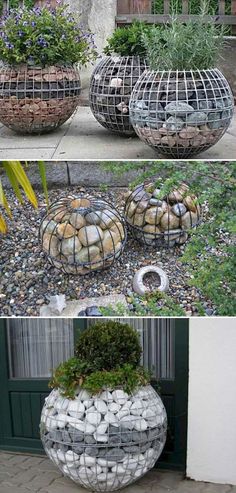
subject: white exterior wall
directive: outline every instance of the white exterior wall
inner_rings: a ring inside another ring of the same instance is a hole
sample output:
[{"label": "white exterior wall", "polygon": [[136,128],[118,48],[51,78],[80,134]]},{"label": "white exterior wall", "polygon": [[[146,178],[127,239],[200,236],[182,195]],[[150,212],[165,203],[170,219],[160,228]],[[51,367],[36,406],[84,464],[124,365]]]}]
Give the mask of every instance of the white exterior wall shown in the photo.
[{"label": "white exterior wall", "polygon": [[188,434],[187,467],[187,476],[193,480],[236,485],[236,326],[235,319],[224,318],[200,319],[190,319],[190,364],[189,387]]}]

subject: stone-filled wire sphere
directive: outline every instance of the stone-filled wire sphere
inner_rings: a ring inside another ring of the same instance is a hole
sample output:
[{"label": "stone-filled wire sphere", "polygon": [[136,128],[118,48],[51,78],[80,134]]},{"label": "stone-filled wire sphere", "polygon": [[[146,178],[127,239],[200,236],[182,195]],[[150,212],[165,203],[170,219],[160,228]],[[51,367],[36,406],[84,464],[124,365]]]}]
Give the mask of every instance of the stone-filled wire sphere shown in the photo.
[{"label": "stone-filled wire sphere", "polygon": [[164,155],[176,158],[185,158],[198,153],[212,146],[223,136],[231,121],[233,114],[234,100],[229,84],[221,72],[217,69],[198,71],[145,71],[135,86],[130,101],[130,119],[138,136],[143,141]]},{"label": "stone-filled wire sphere", "polygon": [[51,131],[61,125],[70,118],[78,106],[81,87],[80,76],[78,70],[71,66],[51,66],[43,68],[35,68],[27,65],[13,66],[3,65],[0,70],[0,121],[6,126],[19,133],[39,134]]},{"label": "stone-filled wire sphere", "polygon": [[142,476],[153,467],[160,456],[166,441],[167,418],[165,409],[161,399],[154,389],[150,386],[146,386],[129,395],[121,389],[112,391],[106,390],[95,396],[82,389],[78,389],[74,401],[63,397],[55,389],[46,400],[42,411],[40,428],[43,445],[48,457],[57,465],[64,475],[69,477],[74,481],[93,491],[106,492],[117,490],[133,482]]},{"label": "stone-filled wire sphere", "polygon": [[171,247],[184,244],[188,238],[188,231],[199,224],[201,217],[201,209],[196,196],[191,193],[187,184],[183,183],[178,188],[167,195],[160,198],[160,189],[156,188],[152,182],[138,185],[133,191],[126,192],[125,215],[127,224],[134,238],[148,246],[158,246]]},{"label": "stone-filled wire sphere", "polygon": [[116,133],[129,136],[135,134],[129,118],[129,102],[132,91],[139,78],[147,66],[145,60],[137,56],[128,56],[124,57],[118,56],[112,56],[108,57],[104,57],[96,67],[92,75],[90,85],[90,106],[93,113],[98,122],[107,129]]},{"label": "stone-filled wire sphere", "polygon": [[41,223],[39,232],[43,250],[47,253],[49,260],[53,265],[64,273],[84,275],[92,271],[99,270],[111,266],[119,257],[123,251],[126,240],[126,229],[125,222],[116,209],[103,200],[92,197],[88,195],[83,195],[79,196],[69,196],[61,199],[51,205]]}]

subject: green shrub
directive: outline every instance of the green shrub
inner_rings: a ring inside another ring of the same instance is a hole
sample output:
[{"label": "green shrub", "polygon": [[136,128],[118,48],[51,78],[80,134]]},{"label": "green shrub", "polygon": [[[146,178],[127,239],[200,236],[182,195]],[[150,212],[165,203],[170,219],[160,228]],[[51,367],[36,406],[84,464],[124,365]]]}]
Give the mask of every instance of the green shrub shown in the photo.
[{"label": "green shrub", "polygon": [[188,20],[185,24],[175,16],[173,16],[171,22],[163,26],[153,26],[148,33],[144,33],[143,40],[150,66],[154,70],[201,70],[215,67],[217,61],[220,55],[220,51],[224,45],[224,41],[225,27],[216,25],[213,19],[207,22],[203,19],[207,13],[204,1],[197,20]]},{"label": "green shrub", "polygon": [[94,45],[92,33],[82,31],[73,15],[67,11],[67,6],[60,5],[55,9],[50,9],[45,6],[41,8],[37,7],[31,9],[24,7],[11,10],[9,14],[2,18],[0,24],[0,59],[10,64],[16,64],[25,63],[36,66],[41,66],[59,64],[72,64],[77,63],[83,66],[90,61],[94,60],[97,54]]},{"label": "green shrub", "polygon": [[142,350],[140,345],[138,333],[127,324],[122,324],[116,321],[111,320],[94,324],[82,333],[76,347],[76,355],[79,359],[83,359],[90,362],[94,371],[107,370],[113,370],[127,363],[135,367],[139,364]]},{"label": "green shrub", "polygon": [[117,54],[123,56],[129,56],[134,55],[145,56],[146,52],[144,45],[143,35],[149,32],[150,28],[151,27],[143,22],[135,21],[130,26],[117,28],[114,32],[110,38],[108,38],[106,47],[104,49],[104,53],[107,55]]}]

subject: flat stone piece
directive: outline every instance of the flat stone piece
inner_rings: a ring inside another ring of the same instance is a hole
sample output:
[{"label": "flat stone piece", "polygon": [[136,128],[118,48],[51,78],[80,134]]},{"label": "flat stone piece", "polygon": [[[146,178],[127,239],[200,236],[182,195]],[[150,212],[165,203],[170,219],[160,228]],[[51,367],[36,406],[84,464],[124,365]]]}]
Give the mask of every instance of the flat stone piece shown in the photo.
[{"label": "flat stone piece", "polygon": [[117,304],[121,304],[127,308],[127,304],[126,297],[120,294],[113,294],[105,296],[90,298],[85,298],[81,300],[70,301],[66,303],[66,307],[59,316],[58,312],[59,311],[55,311],[48,305],[43,305],[40,309],[40,317],[48,317],[52,316],[55,317],[60,316],[71,317],[77,317],[78,313],[87,308],[92,306],[105,307],[116,309],[115,308]]}]

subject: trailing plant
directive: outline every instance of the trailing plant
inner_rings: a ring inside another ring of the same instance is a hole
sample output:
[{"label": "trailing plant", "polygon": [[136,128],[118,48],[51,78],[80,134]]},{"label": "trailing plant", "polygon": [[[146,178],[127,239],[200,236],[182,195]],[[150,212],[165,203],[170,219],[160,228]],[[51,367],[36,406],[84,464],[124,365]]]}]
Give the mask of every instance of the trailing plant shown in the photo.
[{"label": "trailing plant", "polygon": [[176,303],[172,300],[170,296],[165,293],[157,292],[147,293],[144,297],[140,297],[137,295],[129,298],[129,304],[133,306],[131,310],[124,305],[120,305],[115,307],[110,306],[106,307],[101,307],[100,310],[103,316],[107,317],[112,316],[159,316],[168,317],[175,316],[179,316],[183,317],[186,316],[186,312]]},{"label": "trailing plant", "polygon": [[120,27],[115,30],[111,37],[107,39],[107,44],[104,49],[104,53],[107,55],[117,54],[123,56],[127,56],[138,55],[144,57],[146,53],[143,36],[146,32],[147,34],[150,30],[150,26],[143,22],[138,21],[134,21],[132,24],[126,27]]},{"label": "trailing plant", "polygon": [[224,45],[225,27],[216,24],[213,18],[207,21],[205,17],[208,13],[208,3],[204,0],[201,3],[197,20],[190,19],[184,23],[175,15],[173,15],[171,21],[162,26],[153,26],[149,32],[143,34],[143,40],[151,70],[202,70],[215,67],[217,61],[220,55],[220,51]]},{"label": "trailing plant", "polygon": [[93,370],[111,370],[119,367],[127,363],[133,365],[134,367],[138,365],[140,360],[142,350],[140,344],[137,332],[127,324],[122,324],[116,321],[110,320],[109,321],[96,323],[83,332],[80,337],[76,346],[76,356],[80,359],[84,359],[91,362]]},{"label": "trailing plant", "polygon": [[20,7],[12,10],[0,20],[0,59],[10,64],[18,64],[25,63],[35,66],[42,66],[58,64],[72,64],[77,63],[81,65],[85,65],[96,58],[97,54],[91,32],[84,32],[78,24],[77,20],[67,9],[67,5],[63,5],[59,4],[55,9],[51,9],[47,6],[30,8]]},{"label": "trailing plant", "polygon": [[[6,175],[9,181],[15,195],[17,199],[22,206],[24,203],[24,199],[22,193],[22,189],[27,200],[32,204],[34,208],[38,208],[38,204],[36,196],[29,179],[24,168],[24,167],[28,166],[18,161],[2,161],[0,164],[0,172],[2,168]],[[0,204],[10,219],[12,218],[11,208],[9,202],[6,197],[3,184],[0,176]],[[38,163],[41,180],[47,204],[48,204],[48,198],[47,183],[44,163],[41,161]],[[7,234],[7,225],[4,216],[0,211],[0,233]]]},{"label": "trailing plant", "polygon": [[86,389],[93,394],[95,394],[106,388],[114,389],[119,388],[123,388],[126,392],[131,393],[136,387],[144,385],[150,382],[151,376],[149,372],[139,365],[142,350],[137,332],[127,324],[122,324],[111,319],[110,321],[96,323],[90,327],[81,334],[76,347],[76,356],[59,365],[53,373],[52,379],[49,384],[50,387],[59,389],[62,395],[69,398],[74,398],[78,387]]},{"label": "trailing plant", "polygon": [[[171,189],[176,188],[184,181],[190,185],[192,193],[198,196],[199,202],[206,205],[205,221],[193,231],[185,247],[181,261],[191,275],[187,282],[199,289],[202,294],[216,305],[216,314],[223,316],[234,316],[236,312],[236,283],[235,279],[236,249],[235,235],[236,231],[236,161],[229,162],[189,161],[180,163],[176,161],[162,161],[136,162],[130,162],[106,163],[102,165],[105,169],[120,174],[133,170],[139,170],[137,181],[133,182],[133,186],[151,178],[157,188],[161,188],[160,196]],[[200,313],[203,314],[203,308],[199,306]]]}]

